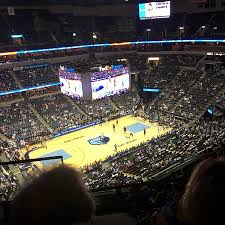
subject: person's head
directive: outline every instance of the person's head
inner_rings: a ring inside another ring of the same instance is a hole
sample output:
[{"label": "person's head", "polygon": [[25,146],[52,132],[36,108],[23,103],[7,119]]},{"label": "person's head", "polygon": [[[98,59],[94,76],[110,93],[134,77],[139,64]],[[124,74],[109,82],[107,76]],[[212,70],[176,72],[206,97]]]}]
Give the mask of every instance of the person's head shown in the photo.
[{"label": "person's head", "polygon": [[10,214],[11,224],[14,225],[18,224],[29,225],[67,225],[88,224],[90,223],[95,210],[95,204],[93,198],[91,197],[82,181],[81,174],[73,168],[64,165],[45,172],[36,178],[19,192],[12,203],[11,216]]},{"label": "person's head", "polygon": [[181,211],[181,215],[185,221],[190,225],[216,225],[225,224],[225,160],[221,158],[222,159],[208,159],[198,164],[194,170],[187,184],[185,192],[182,198],[180,207]]}]

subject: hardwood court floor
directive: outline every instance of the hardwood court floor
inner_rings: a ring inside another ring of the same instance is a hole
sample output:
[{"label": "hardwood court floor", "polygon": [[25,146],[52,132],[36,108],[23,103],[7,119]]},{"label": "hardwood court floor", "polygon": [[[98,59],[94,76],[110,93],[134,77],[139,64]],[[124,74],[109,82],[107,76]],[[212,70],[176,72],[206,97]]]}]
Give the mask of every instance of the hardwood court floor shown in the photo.
[{"label": "hardwood court floor", "polygon": [[[116,120],[106,122],[101,125],[97,125],[67,134],[50,140],[46,142],[47,148],[40,148],[30,153],[30,158],[37,158],[41,157],[52,156],[55,154],[61,154],[60,152],[65,153],[65,158],[64,162],[75,167],[79,168],[92,163],[99,160],[103,160],[109,156],[116,154],[115,148],[115,144],[118,144],[117,151],[123,151],[134,146],[138,146],[140,144],[149,140],[154,137],[160,136],[166,133],[172,128],[159,126],[157,123],[151,123],[139,117],[135,117],[128,115],[129,116],[122,117],[118,119],[118,126],[116,124]],[[94,138],[103,135],[111,138],[107,144],[99,145],[92,145],[87,141]],[[133,131],[133,137],[129,137],[131,132],[129,130],[125,134],[123,128],[127,127]],[[146,135],[144,135],[144,131],[141,129],[145,126],[150,126],[146,130]],[[37,163],[38,167],[44,167],[43,163]],[[115,133],[113,130],[113,124],[116,125]],[[25,149],[22,149],[23,153],[25,152]]]}]

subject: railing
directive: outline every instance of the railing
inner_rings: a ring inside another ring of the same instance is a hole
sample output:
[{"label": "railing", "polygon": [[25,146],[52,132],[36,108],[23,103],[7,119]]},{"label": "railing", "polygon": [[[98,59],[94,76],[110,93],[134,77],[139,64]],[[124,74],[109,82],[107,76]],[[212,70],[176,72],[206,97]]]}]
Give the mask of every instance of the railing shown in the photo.
[{"label": "railing", "polygon": [[[8,201],[14,197],[14,195],[18,189],[18,187],[28,180],[33,176],[37,176],[40,172],[44,171],[59,165],[63,163],[63,157],[61,156],[52,156],[54,157],[50,157],[31,159],[15,161],[8,161],[0,162],[0,175],[1,179],[0,183],[0,187],[5,187],[1,189],[0,198],[0,202],[3,201]],[[4,191],[4,188],[7,189],[7,191]],[[10,178],[10,182],[8,181]]]}]

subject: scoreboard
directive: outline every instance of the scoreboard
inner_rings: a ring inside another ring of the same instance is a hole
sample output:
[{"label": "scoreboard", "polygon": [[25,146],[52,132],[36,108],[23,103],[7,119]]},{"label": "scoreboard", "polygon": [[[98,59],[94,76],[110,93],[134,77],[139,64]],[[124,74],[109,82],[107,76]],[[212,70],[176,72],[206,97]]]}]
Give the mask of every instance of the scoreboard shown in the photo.
[{"label": "scoreboard", "polygon": [[101,72],[101,74],[98,78],[92,77],[91,85],[92,87],[92,98],[93,100],[102,98],[107,96],[111,96],[119,93],[122,91],[129,90],[130,86],[130,76],[129,71],[127,67],[123,67],[125,68],[118,69],[114,69],[107,71]]},{"label": "scoreboard", "polygon": [[62,93],[72,97],[81,98],[83,97],[83,91],[82,87],[81,76],[80,74],[75,72],[73,68],[69,68],[61,66],[60,65],[59,72],[59,78],[61,85],[61,91]]},{"label": "scoreboard", "polygon": [[170,16],[170,1],[163,1],[161,2],[155,2],[143,3],[139,4],[139,16],[140,20],[154,19],[165,18],[169,18]]},{"label": "scoreboard", "polygon": [[130,89],[130,75],[129,70],[127,66],[119,65],[114,65],[110,66],[101,66],[97,68],[97,71],[91,72],[89,71],[81,73],[77,73],[73,68],[59,67],[59,77],[61,84],[61,92],[72,97],[87,100],[94,100],[114,95],[119,93]]}]

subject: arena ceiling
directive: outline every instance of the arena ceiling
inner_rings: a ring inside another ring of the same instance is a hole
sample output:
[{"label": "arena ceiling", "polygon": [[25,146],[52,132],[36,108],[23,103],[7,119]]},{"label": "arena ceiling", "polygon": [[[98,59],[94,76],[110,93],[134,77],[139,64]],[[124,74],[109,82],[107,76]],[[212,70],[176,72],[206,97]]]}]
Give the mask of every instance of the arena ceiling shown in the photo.
[{"label": "arena ceiling", "polygon": [[41,5],[65,5],[69,4],[72,5],[85,6],[89,6],[111,4],[111,5],[114,4],[131,3],[137,3],[141,1],[135,0],[28,0],[30,1],[24,0],[1,0],[0,3],[1,6],[10,6],[8,5],[15,6],[20,6],[24,5],[25,6],[36,5],[40,6]]},{"label": "arena ceiling", "polygon": [[[18,6],[25,5],[23,6],[38,5],[38,6],[45,5],[68,5],[86,6],[105,5],[124,4],[132,3],[136,3],[137,4],[143,2],[147,2],[151,0],[0,0],[0,6]],[[192,2],[196,0],[194,0],[182,0],[182,2]],[[178,1],[180,0],[171,0],[169,1],[174,2]],[[163,1],[161,0],[153,0],[156,1]],[[199,0],[197,1],[201,1],[203,0]]]},{"label": "arena ceiling", "polygon": [[[54,7],[58,8],[57,9],[56,11],[62,11],[59,13],[62,13],[65,7],[65,13],[67,13],[73,9],[74,10],[76,6],[79,7],[87,7],[91,10],[92,7],[97,6],[121,6],[119,5],[134,7],[139,4],[137,3],[152,1],[150,0],[0,0],[0,9],[3,10],[7,9],[8,6],[13,7],[17,10],[39,10],[46,9],[51,11],[51,13],[54,13]],[[170,0],[172,5],[173,12],[187,12],[191,11],[192,8],[195,8],[196,2],[194,1],[206,1],[204,0]],[[124,14],[128,14],[130,10],[124,8],[123,12],[128,11]],[[156,1],[163,1],[161,0],[153,0]],[[130,14],[132,15],[132,11]]]}]

